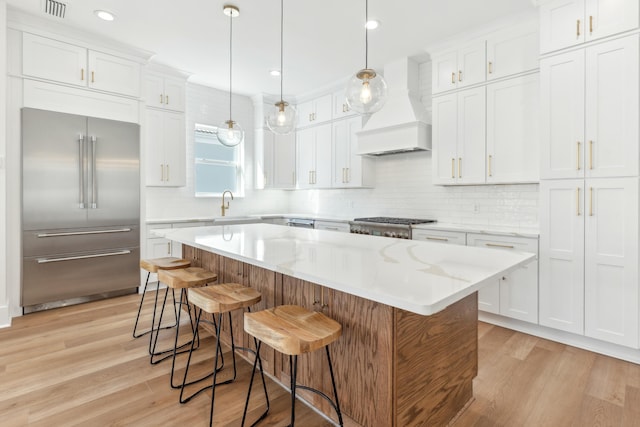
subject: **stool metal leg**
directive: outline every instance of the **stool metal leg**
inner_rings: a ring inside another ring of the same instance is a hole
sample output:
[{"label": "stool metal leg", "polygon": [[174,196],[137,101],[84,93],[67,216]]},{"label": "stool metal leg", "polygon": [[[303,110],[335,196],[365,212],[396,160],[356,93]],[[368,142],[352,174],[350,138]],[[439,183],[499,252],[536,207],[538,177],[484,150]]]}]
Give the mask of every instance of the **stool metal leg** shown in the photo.
[{"label": "stool metal leg", "polygon": [[[177,327],[176,325],[174,344],[172,354],[172,365],[170,377],[170,387],[176,389],[181,388],[182,384],[174,384],[174,378],[176,355],[184,353],[188,350],[177,351],[178,349],[191,344],[195,339],[197,342],[197,349],[199,346],[199,336],[198,329],[194,325],[193,318],[191,315],[191,308],[188,306],[186,296],[186,289],[181,289],[180,294],[180,298],[178,308]],[[182,305],[187,304],[187,312],[194,337],[191,342],[188,342],[178,346],[179,331],[179,327],[182,309]]]},{"label": "stool metal leg", "polygon": [[270,407],[270,403],[268,395],[267,388],[260,356],[259,353],[260,351],[261,341],[258,341],[254,336],[254,342],[256,346],[256,355],[253,366],[249,387],[245,404],[241,426],[244,427],[245,422],[249,403],[251,394],[252,386],[256,370],[256,366],[259,366],[261,377],[262,379],[266,402],[266,409],[261,415],[255,422],[251,424],[251,427],[255,426],[262,420],[266,417],[269,411]]},{"label": "stool metal leg", "polygon": [[[156,292],[154,303],[153,313],[152,320],[152,325],[150,329],[146,331],[142,332],[138,332],[137,328],[138,324],[145,298],[151,272],[148,272],[147,276],[141,297],[139,305],[133,332],[133,338],[138,338],[145,335],[153,332],[155,321],[157,307],[158,295],[160,288],[160,282],[157,283]],[[160,328],[163,329],[169,329],[175,327],[175,323],[172,325],[168,325]],[[177,314],[174,309],[174,319],[177,319]],[[174,300],[174,306],[175,304],[175,298]]]},{"label": "stool metal leg", "polygon": [[293,356],[293,360],[291,355],[289,356],[290,362],[290,366],[291,388],[291,420],[290,427],[294,427],[295,423],[295,413],[296,391],[296,381],[297,373],[298,357],[297,355]]},{"label": "stool metal leg", "polygon": [[148,284],[151,272],[148,272],[141,298],[134,326],[133,334],[133,338],[137,338],[146,334],[147,333],[151,332],[151,330],[148,331],[143,333],[137,333],[137,328],[140,316],[141,311],[144,301]]},{"label": "stool metal leg", "polygon": [[335,405],[332,405],[336,411],[338,416],[339,424],[341,426],[343,426],[343,422],[342,415],[339,403],[336,384],[329,350],[328,346],[325,346],[327,358],[332,384],[334,395]]}]

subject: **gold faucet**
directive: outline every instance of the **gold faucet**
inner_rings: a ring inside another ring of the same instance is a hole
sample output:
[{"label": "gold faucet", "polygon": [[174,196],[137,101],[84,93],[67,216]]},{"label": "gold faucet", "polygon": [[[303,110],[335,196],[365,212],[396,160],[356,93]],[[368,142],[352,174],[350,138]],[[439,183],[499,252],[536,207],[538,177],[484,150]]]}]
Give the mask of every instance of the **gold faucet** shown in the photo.
[{"label": "gold faucet", "polygon": [[230,190],[225,190],[222,195],[221,215],[224,216],[225,216],[226,210],[229,209],[229,203],[228,200],[225,206],[225,194],[228,193],[230,194],[232,200],[235,198]]}]

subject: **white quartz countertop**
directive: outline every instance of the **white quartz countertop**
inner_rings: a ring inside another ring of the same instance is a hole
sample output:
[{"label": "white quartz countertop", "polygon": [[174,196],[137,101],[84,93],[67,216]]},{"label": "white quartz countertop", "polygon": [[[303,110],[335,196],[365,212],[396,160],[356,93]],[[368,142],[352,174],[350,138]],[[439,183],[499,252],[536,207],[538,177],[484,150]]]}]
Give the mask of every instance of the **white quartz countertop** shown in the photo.
[{"label": "white quartz countertop", "polygon": [[488,226],[482,225],[471,225],[459,224],[443,223],[435,222],[437,223],[417,224],[412,226],[413,229],[449,231],[471,233],[498,235],[532,238],[539,238],[539,232],[538,228],[528,227]]},{"label": "white quartz countertop", "polygon": [[157,235],[214,253],[381,303],[423,315],[434,314],[489,284],[495,283],[500,276],[527,263],[535,257],[529,253],[416,241],[265,224],[243,224],[237,225],[152,230]]},{"label": "white quartz countertop", "polygon": [[322,221],[344,222],[346,223],[354,219],[350,217],[332,216],[328,215],[302,214],[288,214],[255,214],[239,216],[235,216],[231,215],[223,217],[220,216],[184,218],[150,218],[145,221],[148,224],[178,223],[195,222],[215,222],[219,223],[241,221],[245,222],[256,221],[267,219],[281,218],[286,219],[296,218],[305,219],[310,219]]}]

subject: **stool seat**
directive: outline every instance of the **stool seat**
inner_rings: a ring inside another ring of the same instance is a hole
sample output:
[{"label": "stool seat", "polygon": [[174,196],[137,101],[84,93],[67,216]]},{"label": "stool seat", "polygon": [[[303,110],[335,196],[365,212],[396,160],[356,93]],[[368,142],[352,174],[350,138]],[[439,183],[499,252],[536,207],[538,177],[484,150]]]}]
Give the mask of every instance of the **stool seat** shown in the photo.
[{"label": "stool seat", "polygon": [[157,273],[158,270],[169,270],[185,268],[190,267],[191,264],[189,260],[172,257],[165,257],[161,258],[149,259],[144,259],[140,260],[140,268],[152,273]]},{"label": "stool seat", "polygon": [[297,355],[314,351],[326,346],[341,336],[342,328],[340,324],[322,313],[309,310],[299,306],[291,305],[286,305],[251,313],[244,313],[244,328],[246,332],[283,354],[292,355]]},{"label": "stool seat", "polygon": [[261,293],[249,287],[236,283],[224,283],[222,284],[192,289],[188,290],[188,301],[200,308],[204,311],[211,314],[216,313],[223,313],[252,306],[261,300]]},{"label": "stool seat", "polygon": [[217,280],[217,274],[200,267],[188,267],[188,268],[169,270],[160,270],[158,273],[158,280],[171,288],[180,289],[198,287]]}]

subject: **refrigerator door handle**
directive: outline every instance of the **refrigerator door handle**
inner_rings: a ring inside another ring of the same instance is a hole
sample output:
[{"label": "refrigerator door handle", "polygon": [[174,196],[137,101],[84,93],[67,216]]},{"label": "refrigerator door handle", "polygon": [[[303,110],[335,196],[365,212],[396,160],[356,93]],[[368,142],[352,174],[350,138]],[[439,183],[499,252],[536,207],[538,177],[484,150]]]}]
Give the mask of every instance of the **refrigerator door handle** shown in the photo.
[{"label": "refrigerator door handle", "polygon": [[39,238],[56,237],[85,235],[102,234],[128,232],[132,231],[131,228],[120,228],[122,229],[99,230],[90,231],[72,232],[50,233],[42,233],[35,235]]},{"label": "refrigerator door handle", "polygon": [[97,193],[96,170],[96,149],[97,137],[91,135],[92,148],[91,153],[91,178],[92,186],[91,209],[97,209]]},{"label": "refrigerator door handle", "polygon": [[78,137],[79,155],[79,209],[85,209],[85,166],[85,143],[84,145],[85,138],[81,133]]},{"label": "refrigerator door handle", "polygon": [[75,260],[95,258],[111,256],[122,255],[126,255],[132,252],[129,250],[124,250],[120,251],[106,253],[74,256],[67,257],[51,258],[43,258],[37,259],[37,263],[40,264],[56,262]]}]

